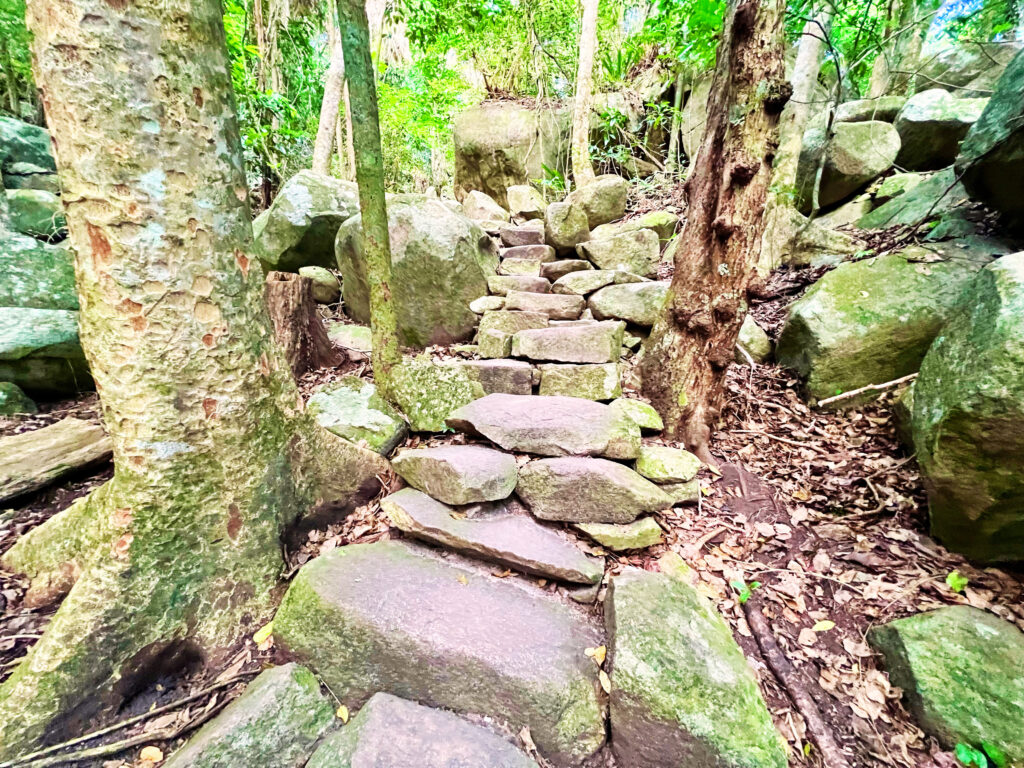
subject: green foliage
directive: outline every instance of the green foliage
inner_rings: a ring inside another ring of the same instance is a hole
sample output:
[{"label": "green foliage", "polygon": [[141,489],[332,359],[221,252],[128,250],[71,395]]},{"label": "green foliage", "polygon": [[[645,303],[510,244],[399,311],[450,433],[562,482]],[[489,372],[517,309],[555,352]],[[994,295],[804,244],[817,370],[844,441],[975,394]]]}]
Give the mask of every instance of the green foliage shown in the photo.
[{"label": "green foliage", "polygon": [[998,746],[983,740],[981,750],[964,743],[958,743],[955,748],[954,753],[958,761],[967,768],[1005,768],[1008,764],[1008,760],[1004,752]]},{"label": "green foliage", "polygon": [[641,35],[642,39],[656,47],[661,57],[686,68],[692,72],[701,72],[711,69],[714,63],[718,37],[722,29],[725,9],[724,0],[654,0],[651,11],[646,20]]},{"label": "green foliage", "polygon": [[945,580],[947,585],[955,592],[962,593],[966,588],[968,586],[969,580],[960,574],[958,570],[953,570],[947,575]]},{"label": "green foliage", "polygon": [[[0,78],[0,113],[7,113],[19,118],[34,117],[36,98],[31,69],[31,60],[29,46],[31,38],[24,21],[25,11],[25,0],[0,0],[0,70],[4,76]],[[24,104],[29,106],[28,114],[24,114]]]},{"label": "green foliage", "polygon": [[761,587],[761,583],[758,581],[749,582],[749,584],[742,580],[737,579],[730,582],[730,586],[732,586],[737,593],[737,597],[738,601],[741,605],[746,603],[751,596],[753,591]]}]

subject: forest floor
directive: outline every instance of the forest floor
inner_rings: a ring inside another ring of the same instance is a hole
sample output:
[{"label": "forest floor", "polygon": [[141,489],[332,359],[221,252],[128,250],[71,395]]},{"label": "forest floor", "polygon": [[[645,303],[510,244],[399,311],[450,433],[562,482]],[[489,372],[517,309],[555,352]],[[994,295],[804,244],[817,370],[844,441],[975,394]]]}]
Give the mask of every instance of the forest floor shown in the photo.
[{"label": "forest floor", "polygon": [[[808,741],[804,719],[767,665],[745,616],[739,593],[751,589],[749,602],[764,611],[778,643],[840,744],[855,756],[852,765],[951,768],[958,763],[916,727],[865,640],[872,626],[942,605],[967,604],[990,611],[1024,628],[1024,586],[1021,574],[975,568],[928,537],[927,505],[915,461],[899,444],[889,394],[870,404],[838,412],[813,411],[802,402],[796,377],[772,365],[732,367],[728,381],[729,400],[712,451],[723,463],[722,473],[702,473],[703,498],[697,506],[672,510],[658,517],[666,532],[664,543],[635,554],[608,555],[609,572],[628,565],[646,567],[671,549],[696,572],[701,590],[715,602],[755,668],[776,723],[791,746],[790,766],[822,766],[821,758]],[[250,676],[275,659],[271,640],[258,647],[247,638],[224,669],[184,675],[155,684],[131,701],[118,717],[135,721],[92,741],[72,746],[70,752],[116,743],[124,747],[75,764],[108,768],[153,766],[138,757],[142,745],[156,745],[168,755],[189,732],[241,692]],[[333,526],[313,530],[288,554],[288,578],[305,562],[335,547],[402,536],[389,523],[376,499]],[[53,611],[23,611],[24,582],[0,571],[0,680],[5,679],[44,629]],[[108,466],[25,497],[16,508],[0,513],[0,553],[19,536],[111,476]],[[753,308],[756,319],[771,331],[776,327],[785,307],[820,271],[779,272],[769,286],[774,296]],[[0,435],[35,429],[69,415],[98,419],[97,397],[51,404],[30,419],[0,421]],[[340,375],[370,376],[367,362],[355,358],[339,368],[309,373],[300,383],[303,392]],[[443,435],[426,440],[412,435],[406,446],[461,441],[464,435]],[[967,584],[955,592],[946,579],[955,570]],[[380,495],[398,488],[402,481],[392,475]],[[69,764],[63,754],[55,762],[30,765]],[[447,349],[433,349],[438,358],[450,356]],[[756,489],[741,468],[755,476]],[[189,697],[182,706],[163,708]]]}]

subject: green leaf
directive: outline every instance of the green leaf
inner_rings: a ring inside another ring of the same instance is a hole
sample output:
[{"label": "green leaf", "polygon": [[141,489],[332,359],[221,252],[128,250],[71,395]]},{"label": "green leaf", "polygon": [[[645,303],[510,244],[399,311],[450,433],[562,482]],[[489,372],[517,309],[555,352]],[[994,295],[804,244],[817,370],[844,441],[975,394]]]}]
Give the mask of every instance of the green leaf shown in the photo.
[{"label": "green leaf", "polygon": [[984,753],[969,745],[962,743],[958,743],[955,748],[954,754],[959,762],[968,768],[975,766],[978,768],[988,768],[988,759]]},{"label": "green leaf", "polygon": [[990,761],[997,768],[1005,768],[1008,764],[1008,759],[1004,752],[999,747],[992,743],[982,740],[982,748]]},{"label": "green leaf", "polygon": [[954,570],[948,574],[945,580],[947,585],[955,592],[962,593],[969,584],[969,580],[960,574],[958,570]]},{"label": "green leaf", "polygon": [[828,620],[823,620],[816,623],[811,629],[815,632],[823,632],[831,630],[835,627],[835,622]]}]

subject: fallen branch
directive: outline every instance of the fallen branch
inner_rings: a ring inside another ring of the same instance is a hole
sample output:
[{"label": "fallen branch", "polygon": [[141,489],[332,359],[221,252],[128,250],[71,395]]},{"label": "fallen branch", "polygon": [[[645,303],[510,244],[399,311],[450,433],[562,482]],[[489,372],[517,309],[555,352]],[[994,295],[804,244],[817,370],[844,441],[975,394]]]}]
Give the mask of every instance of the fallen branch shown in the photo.
[{"label": "fallen branch", "polygon": [[906,376],[893,380],[879,384],[872,384],[818,401],[816,406],[821,407],[842,400],[850,398],[868,391],[885,391],[899,385],[914,380],[918,375],[917,371]]},{"label": "fallen branch", "polygon": [[807,731],[821,753],[823,764],[831,768],[851,768],[849,763],[825,721],[820,710],[797,672],[781,651],[764,615],[758,605],[749,600],[742,606],[748,624],[769,667],[785,688],[806,723]]}]

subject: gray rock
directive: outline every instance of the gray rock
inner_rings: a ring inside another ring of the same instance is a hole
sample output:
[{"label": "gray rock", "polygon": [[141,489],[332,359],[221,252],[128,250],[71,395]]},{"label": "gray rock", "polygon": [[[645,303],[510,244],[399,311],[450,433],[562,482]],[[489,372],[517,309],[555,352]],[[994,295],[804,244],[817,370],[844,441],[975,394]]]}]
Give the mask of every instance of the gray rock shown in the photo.
[{"label": "gray rock", "polygon": [[605,455],[615,458],[635,458],[639,451],[640,437],[639,427],[621,412],[603,404],[578,398],[527,396],[493,394],[465,406],[452,413],[446,423],[454,429],[484,437],[505,449],[550,456]]},{"label": "gray rock", "polygon": [[690,481],[681,483],[675,483],[659,484],[660,489],[672,499],[673,506],[697,503],[701,496],[701,489],[699,480],[695,479]]},{"label": "gray rock", "polygon": [[527,726],[542,756],[560,766],[579,765],[604,744],[604,725],[595,665],[582,651],[601,644],[601,633],[583,614],[542,591],[491,576],[488,571],[450,563],[423,549],[394,541],[344,546],[316,558],[302,568],[293,581],[274,620],[274,640],[282,650],[314,668],[337,697],[351,707],[358,707],[376,692],[386,692],[432,706],[493,717],[508,723],[515,732]]},{"label": "gray rock", "polygon": [[502,310],[505,305],[505,299],[501,296],[495,296],[487,295],[474,300],[469,304],[471,311],[477,314],[483,314],[489,311]]},{"label": "gray rock", "polygon": [[507,190],[507,198],[509,210],[513,217],[530,220],[543,220],[547,205],[543,195],[536,189],[529,185],[512,185]]},{"label": "gray rock", "polygon": [[588,259],[600,269],[607,270],[621,270],[645,277],[652,277],[656,275],[660,259],[660,242],[657,234],[651,229],[640,229],[600,240],[593,239],[579,246],[578,251],[581,257]]},{"label": "gray rock", "polygon": [[303,266],[335,267],[335,238],[341,224],[359,212],[357,185],[308,170],[303,170],[294,175],[282,186],[270,207],[253,221],[254,247],[256,254],[266,270],[296,271]]},{"label": "gray rock", "polygon": [[[737,346],[742,348],[757,363],[762,363],[770,359],[773,353],[773,345],[767,334],[749,314],[744,317],[737,342]],[[745,365],[748,359],[737,349],[736,361]]]},{"label": "gray rock", "polygon": [[636,471],[644,477],[658,484],[676,484],[689,482],[695,478],[703,465],[698,457],[684,450],[667,446],[651,445],[643,445],[635,463]]},{"label": "gray rock", "polygon": [[834,119],[835,123],[850,122],[861,122],[872,121],[893,122],[907,100],[905,96],[895,95],[890,95],[877,98],[869,98],[850,101],[840,104],[836,111]]},{"label": "gray rock", "polygon": [[320,425],[337,435],[387,457],[408,435],[408,427],[401,415],[388,402],[378,395],[374,383],[352,376],[319,387],[309,399],[308,406]]},{"label": "gray rock", "polygon": [[645,402],[634,399],[618,398],[611,403],[610,407],[630,420],[643,430],[661,432],[664,428],[663,420],[652,406]]},{"label": "gray rock", "polygon": [[92,381],[78,335],[78,312],[73,311],[15,307],[0,307],[0,381],[11,381],[31,395],[47,397],[62,397],[92,388]]},{"label": "gray rock", "polygon": [[577,245],[588,240],[590,236],[587,214],[581,207],[568,202],[549,204],[545,214],[545,233],[547,243],[561,253],[574,251]]},{"label": "gray rock", "polygon": [[589,228],[592,229],[598,226],[619,220],[625,215],[629,184],[624,178],[614,174],[605,174],[597,177],[585,185],[575,190],[567,197],[566,201],[582,208],[587,216]]},{"label": "gray rock", "polygon": [[551,284],[549,280],[541,277],[501,275],[494,275],[487,278],[487,288],[490,294],[504,296],[510,291],[545,293],[550,291]]},{"label": "gray rock", "polygon": [[244,765],[272,768],[302,768],[319,738],[334,724],[334,708],[320,690],[319,683],[309,670],[295,663],[290,663],[264,671],[249,684],[243,694],[231,703],[164,763],[165,768],[235,768]]},{"label": "gray rock", "polygon": [[518,472],[515,458],[507,453],[478,445],[449,445],[403,450],[392,459],[392,465],[397,473],[413,487],[446,504],[461,505],[506,499],[515,489]]},{"label": "gray rock", "polygon": [[313,281],[312,294],[315,301],[322,304],[334,304],[340,299],[341,287],[340,282],[334,274],[325,268],[317,266],[300,267],[298,271],[299,275]]},{"label": "gray rock", "polygon": [[467,193],[462,202],[463,214],[471,219],[479,221],[499,221],[508,222],[510,218],[509,212],[486,193],[474,190]]},{"label": "gray rock", "polygon": [[920,91],[930,88],[943,88],[962,98],[990,96],[1010,62],[1021,49],[1021,42],[966,40],[959,40],[952,44],[948,44],[924,58],[915,72],[916,86]]},{"label": "gray rock", "polygon": [[518,570],[523,573],[575,583],[599,583],[604,575],[603,560],[588,557],[570,540],[555,529],[543,526],[513,503],[483,505],[472,513],[452,508],[417,490],[404,489],[381,500],[381,507],[399,529],[419,539],[443,546],[454,551]]},{"label": "gray rock", "polygon": [[961,142],[970,128],[979,118],[987,103],[988,99],[958,99],[945,90],[937,88],[917,93],[911,97],[900,111],[894,124],[901,138],[901,147],[895,164],[910,170],[935,170],[951,165],[957,156]]},{"label": "gray rock", "polygon": [[858,222],[858,226],[863,229],[881,229],[897,226],[913,226],[935,220],[948,213],[967,201],[968,195],[962,184],[957,181],[957,176],[953,169],[949,168],[933,174],[882,205],[863,216]]},{"label": "gray rock", "polygon": [[506,295],[506,310],[517,310],[532,314],[542,314],[551,319],[560,320],[567,320],[578,319],[585,305],[584,300],[581,296],[564,295],[548,293],[544,294],[529,292],[509,291]]},{"label": "gray rock", "polygon": [[598,320],[621,320],[634,324],[648,327],[653,326],[660,315],[668,295],[669,281],[631,283],[606,286],[595,293],[588,299],[588,306]]},{"label": "gray rock", "polygon": [[327,330],[330,340],[336,345],[344,348],[366,353],[372,352],[372,331],[368,326],[355,325],[337,322],[327,324]]},{"label": "gray rock", "polygon": [[485,395],[483,387],[458,361],[438,363],[425,356],[417,358],[407,358],[393,370],[393,396],[396,403],[408,419],[410,428],[415,431],[441,432],[445,430],[445,419],[455,410]]},{"label": "gray rock", "polygon": [[499,275],[522,275],[539,277],[541,263],[539,260],[527,258],[503,258],[500,263],[497,270]]},{"label": "gray rock", "polygon": [[461,365],[468,375],[480,384],[486,394],[499,393],[517,395],[531,395],[536,373],[536,369],[526,361],[490,359],[492,360],[473,360],[462,362]]},{"label": "gray rock", "polygon": [[663,531],[661,527],[653,517],[644,517],[626,524],[592,523],[581,523],[573,526],[607,549],[617,552],[646,548],[661,543],[663,536]]},{"label": "gray rock", "polygon": [[[547,328],[548,324],[548,314],[532,311],[514,311],[509,309],[485,312],[481,319],[477,338],[479,347],[477,352],[484,358],[507,357],[511,352],[511,341],[513,334],[523,330]],[[506,308],[510,304],[506,297]],[[539,296],[544,294],[534,294]]]},{"label": "gray rock", "polygon": [[522,331],[514,335],[512,341],[512,355],[539,361],[578,363],[598,363],[617,362],[621,354],[624,324],[620,322],[607,321],[587,325],[555,327],[544,329]]},{"label": "gray rock", "polygon": [[542,220],[534,220],[521,225],[509,224],[501,228],[499,236],[502,244],[507,247],[514,247],[536,245],[544,245],[544,224]]},{"label": "gray rock", "polygon": [[629,568],[614,577],[604,603],[611,665],[611,727],[613,752],[622,764],[637,768],[787,768],[786,748],[775,728],[753,674],[729,628],[709,601],[684,581],[667,574]]},{"label": "gray rock", "polygon": [[797,201],[799,210],[804,213],[811,211],[814,183],[821,154],[826,152],[819,193],[819,205],[824,208],[851,197],[892,167],[901,146],[899,134],[891,124],[878,121],[836,124],[834,136],[825,150],[825,131],[814,127],[805,133],[798,171],[797,186]]},{"label": "gray rock", "polygon": [[565,259],[541,264],[541,276],[552,281],[556,281],[568,274],[580,271],[593,270],[593,265],[588,261],[580,259]]},{"label": "gray rock", "polygon": [[655,485],[624,465],[606,459],[571,456],[562,458],[542,459],[531,462],[521,469],[516,493],[539,519],[584,523],[629,523],[643,513],[669,508],[672,504],[670,498]]},{"label": "gray rock", "polygon": [[550,246],[542,244],[529,244],[510,247],[504,250],[501,255],[503,259],[508,259],[512,258],[537,261],[542,264],[552,262],[556,260],[556,254],[554,249]]},{"label": "gray rock", "polygon": [[546,364],[539,366],[541,377],[539,395],[564,396],[597,400],[610,400],[621,395],[620,371],[617,363],[604,363],[606,364],[578,365]]},{"label": "gray rock", "polygon": [[469,766],[496,768],[537,768],[537,763],[496,734],[446,711],[434,709],[384,693],[377,693],[368,701],[344,728],[328,736],[306,764],[306,768],[461,768]]},{"label": "gray rock", "polygon": [[38,410],[36,404],[16,385],[10,382],[0,382],[0,416],[5,416],[23,414],[35,414]]},{"label": "gray rock", "polygon": [[599,240],[606,240],[620,235],[645,229],[651,229],[657,233],[662,245],[666,244],[673,236],[680,220],[674,212],[664,211],[652,211],[627,220],[603,225],[594,228],[591,234],[592,239]]},{"label": "gray rock", "polygon": [[556,280],[552,287],[552,293],[579,295],[585,296],[608,285],[617,284],[637,283],[642,282],[645,278],[620,270],[595,270],[591,268],[587,270],[571,272]]}]

